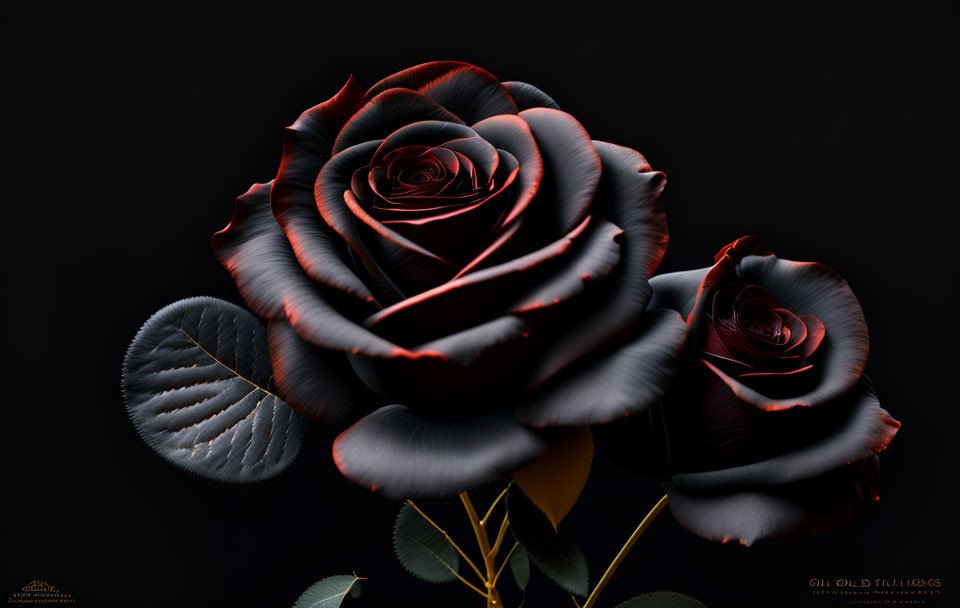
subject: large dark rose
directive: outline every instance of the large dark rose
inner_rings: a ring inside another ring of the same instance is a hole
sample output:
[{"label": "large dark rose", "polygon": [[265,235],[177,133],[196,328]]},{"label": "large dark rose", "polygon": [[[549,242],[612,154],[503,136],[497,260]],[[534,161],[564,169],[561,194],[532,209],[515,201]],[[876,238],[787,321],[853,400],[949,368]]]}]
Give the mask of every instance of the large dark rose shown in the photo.
[{"label": "large dark rose", "polygon": [[687,328],[675,311],[643,312],[652,294],[647,280],[663,256],[668,233],[659,196],[665,181],[635,150],[590,140],[582,125],[537,88],[518,82],[501,83],[483,69],[457,62],[435,62],[401,71],[363,92],[352,78],[334,98],[308,110],[287,130],[281,166],[273,185],[257,185],[239,199],[230,225],[212,238],[216,255],[233,276],[247,305],[269,321],[270,354],[280,395],[299,413],[337,426],[358,421],[339,436],[332,451],[338,467],[349,479],[392,496],[437,495],[460,491],[527,464],[546,448],[538,427],[598,424],[642,411],[662,395],[672,375]]},{"label": "large dark rose", "polygon": [[[652,425],[623,427],[611,432],[610,448],[617,456],[634,458],[639,468],[667,473],[671,509],[681,524],[705,538],[749,544],[760,538],[802,536],[828,530],[847,521],[864,499],[878,499],[877,454],[888,446],[900,425],[882,408],[864,371],[869,349],[867,327],[859,303],[845,281],[823,264],[779,260],[760,237],[744,237],[720,250],[712,267],[662,275],[650,280],[655,292],[650,307],[669,307],[686,317],[690,336],[676,380]],[[624,440],[647,446],[642,453],[624,448]]]}]

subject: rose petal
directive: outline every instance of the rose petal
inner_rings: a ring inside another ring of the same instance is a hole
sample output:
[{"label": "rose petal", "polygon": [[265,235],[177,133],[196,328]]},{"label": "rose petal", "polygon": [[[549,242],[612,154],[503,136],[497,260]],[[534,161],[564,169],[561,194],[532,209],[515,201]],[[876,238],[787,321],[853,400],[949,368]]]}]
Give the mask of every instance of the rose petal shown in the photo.
[{"label": "rose petal", "polygon": [[290,245],[280,227],[274,219],[270,209],[270,192],[272,183],[264,184],[255,184],[243,195],[237,198],[234,214],[229,225],[214,235],[211,240],[215,256],[234,279],[244,300],[253,312],[265,318],[274,318],[283,312],[283,295],[288,291],[293,277],[303,276],[304,272],[298,264]]},{"label": "rose petal", "polygon": [[499,155],[495,146],[479,136],[454,139],[441,144],[442,147],[462,154],[468,158],[478,170],[477,183],[487,184],[497,168],[499,161]]},{"label": "rose petal", "polygon": [[706,472],[686,473],[673,475],[673,482],[677,489],[686,492],[728,492],[736,490],[764,488],[784,485],[814,478],[867,458],[886,449],[901,425],[882,409],[871,383],[863,378],[859,385],[843,404],[838,404],[819,427],[834,429],[831,434],[805,446],[766,460],[736,467]]},{"label": "rose petal", "polygon": [[[488,241],[505,212],[505,203],[508,196],[507,190],[514,182],[518,172],[518,161],[506,151],[498,150],[500,157],[497,174],[494,179],[496,188],[478,195],[470,204],[459,205],[412,217],[408,214],[401,218],[385,220],[384,224],[435,252],[458,267],[476,255],[481,247]],[[445,278],[452,278],[457,269]]]},{"label": "rose petal", "polygon": [[362,105],[363,93],[351,77],[343,88],[331,99],[304,112],[295,123],[286,129],[281,165],[270,196],[270,203],[276,219],[286,234],[301,266],[313,280],[373,303],[374,297],[370,290],[343,261],[335,243],[319,215],[313,196],[314,182],[322,166],[329,159],[334,138],[348,119]]},{"label": "rose petal", "polygon": [[766,538],[793,538],[817,534],[834,529],[847,522],[866,498],[877,500],[879,491],[878,458],[873,456],[865,460],[840,469],[826,476],[807,481],[774,488],[719,494],[694,494],[675,489],[668,489],[671,510],[679,523],[693,532],[705,538],[722,542],[736,540],[745,545]]},{"label": "rose petal", "polygon": [[519,111],[513,99],[502,84],[487,72],[474,66],[465,66],[450,71],[421,86],[419,90],[422,94],[436,101],[470,124],[489,117],[504,114],[515,114]]},{"label": "rose petal", "polygon": [[381,140],[403,126],[420,121],[443,121],[461,124],[464,122],[435,102],[416,92],[408,89],[397,88],[384,91],[369,101],[349,119],[338,135],[332,149],[334,154],[356,145],[373,140]]},{"label": "rose petal", "polygon": [[559,105],[550,97],[545,93],[532,85],[523,82],[515,81],[510,81],[502,83],[515,102],[520,111],[536,107],[542,107],[560,110]]},{"label": "rose petal", "polygon": [[[393,302],[404,299],[406,290],[415,293],[455,275],[455,269],[439,256],[413,243],[372,219],[352,200],[351,181],[356,168],[367,165],[381,142],[375,140],[349,148],[334,156],[323,168],[316,180],[315,191],[316,204],[324,221],[347,242],[368,271],[383,286],[381,301]],[[360,228],[367,228],[361,235]]]},{"label": "rose petal", "polygon": [[591,224],[582,238],[578,240],[577,250],[548,278],[528,291],[507,309],[512,313],[522,313],[553,306],[572,299],[584,292],[588,284],[601,282],[614,272],[621,260],[621,252],[623,231],[618,226],[602,219],[591,219]]},{"label": "rose petal", "polygon": [[672,380],[687,336],[687,326],[680,315],[673,310],[660,309],[648,312],[644,317],[635,339],[599,359],[573,369],[540,387],[524,398],[517,410],[518,419],[527,425],[538,427],[561,425],[568,426],[602,424],[644,411],[664,395]]},{"label": "rose petal", "polygon": [[353,422],[386,403],[383,398],[374,393],[359,380],[352,370],[344,353],[323,349],[303,340],[285,320],[272,320],[268,327],[271,361],[278,390],[283,399],[298,413],[336,428]]},{"label": "rose petal", "polygon": [[401,87],[416,90],[435,101],[468,123],[499,114],[516,114],[518,110],[510,95],[497,79],[481,68],[466,63],[451,61],[441,61],[422,64],[399,72],[380,81],[367,92],[368,99],[390,88]]},{"label": "rose petal", "polygon": [[[586,231],[591,221],[584,221],[579,227],[558,241],[531,253],[503,264],[469,274],[385,308],[368,318],[365,325],[376,330],[379,335],[400,337],[406,336],[440,335],[480,320],[476,314],[486,314],[510,303],[524,286],[539,284],[550,268],[560,268],[571,249],[578,240],[593,232]],[[619,247],[613,240],[615,233],[608,230],[609,246]]]},{"label": "rose petal", "polygon": [[630,336],[638,324],[652,292],[647,279],[649,270],[658,262],[666,243],[666,222],[659,197],[665,184],[663,173],[651,172],[642,156],[632,150],[595,141],[597,150],[603,161],[603,175],[597,194],[596,209],[625,231],[621,243],[621,261],[616,274],[608,282],[607,290],[589,302],[565,312],[566,321],[558,321],[558,325],[566,324],[570,329],[557,333],[531,379],[531,385],[536,385],[594,350],[625,339]]},{"label": "rose petal", "polygon": [[652,277],[649,282],[653,292],[648,308],[668,308],[678,311],[684,318],[688,319],[697,301],[698,290],[711,268],[707,267],[699,269],[667,273]]},{"label": "rose petal", "polygon": [[593,201],[601,175],[601,162],[596,149],[581,124],[568,114],[557,110],[542,108],[532,108],[518,114],[530,127],[543,159],[543,180],[535,204],[527,210],[526,215],[531,216],[529,225],[536,225],[543,241],[548,242],[569,231],[586,216]]},{"label": "rose petal", "polygon": [[350,362],[357,374],[366,384],[393,401],[402,402],[409,406],[437,411],[447,416],[500,402],[515,395],[533,356],[535,345],[530,336],[530,327],[522,318],[508,315],[496,318],[409,349],[413,356],[389,359],[366,356],[363,352],[350,356]]},{"label": "rose petal", "polygon": [[462,419],[438,419],[425,416],[410,408],[400,405],[392,405],[380,409],[364,418],[338,437],[333,446],[334,461],[343,475],[357,484],[381,492],[391,498],[437,497],[455,494],[481,485],[500,475],[506,475],[532,461],[544,450],[544,444],[533,431],[520,424],[509,411],[494,411]]}]

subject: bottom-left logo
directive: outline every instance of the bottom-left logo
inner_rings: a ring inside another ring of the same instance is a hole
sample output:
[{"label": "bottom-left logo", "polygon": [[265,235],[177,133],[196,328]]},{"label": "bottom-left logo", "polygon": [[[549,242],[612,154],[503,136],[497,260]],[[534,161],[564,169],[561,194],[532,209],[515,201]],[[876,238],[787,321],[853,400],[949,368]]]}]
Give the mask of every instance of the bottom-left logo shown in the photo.
[{"label": "bottom-left logo", "polygon": [[76,601],[71,594],[62,592],[60,590],[46,582],[39,580],[34,580],[21,588],[21,590],[10,595],[7,599],[7,605],[55,605],[76,604]]}]

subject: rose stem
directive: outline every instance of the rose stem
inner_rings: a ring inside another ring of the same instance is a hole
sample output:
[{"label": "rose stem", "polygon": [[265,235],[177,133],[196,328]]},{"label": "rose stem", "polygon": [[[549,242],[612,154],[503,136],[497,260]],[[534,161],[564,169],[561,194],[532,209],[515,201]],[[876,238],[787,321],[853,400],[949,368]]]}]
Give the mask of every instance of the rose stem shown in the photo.
[{"label": "rose stem", "polygon": [[461,492],[460,497],[466,510],[477,539],[484,561],[487,573],[485,584],[487,591],[487,608],[502,608],[503,604],[495,587],[496,572],[495,557],[492,553],[485,527],[485,522],[480,521],[467,492]]},{"label": "rose stem", "polygon": [[[484,576],[473,562],[457,544],[453,540],[446,531],[441,528],[416,505],[409,498],[406,502],[430,524],[444,536],[467,563],[474,571],[482,581],[486,581]],[[475,590],[482,595],[486,596],[486,594],[478,589],[478,588],[464,579],[459,574],[455,573],[459,579],[471,588]]]},{"label": "rose stem", "polygon": [[601,592],[612,577],[612,575],[625,558],[639,537],[645,530],[668,502],[668,495],[664,495],[648,513],[628,539],[608,568],[584,604],[582,608],[592,608]]},{"label": "rose stem", "polygon": [[513,480],[511,480],[501,493],[497,497],[493,502],[486,513],[483,519],[480,520],[481,526],[485,526],[491,515],[494,509],[499,502],[506,494],[510,488],[513,484]]}]

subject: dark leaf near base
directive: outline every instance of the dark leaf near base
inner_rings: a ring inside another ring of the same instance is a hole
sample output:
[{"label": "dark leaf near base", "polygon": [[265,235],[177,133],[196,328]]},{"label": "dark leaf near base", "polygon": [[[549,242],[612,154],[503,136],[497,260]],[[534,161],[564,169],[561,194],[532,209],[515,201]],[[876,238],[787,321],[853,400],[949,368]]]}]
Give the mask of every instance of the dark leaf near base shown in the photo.
[{"label": "dark leaf near base", "polygon": [[521,546],[527,550],[529,557],[538,568],[560,587],[572,594],[583,597],[588,594],[588,572],[586,560],[580,548],[572,542],[558,535],[547,518],[521,491],[511,491],[508,496],[508,509],[510,526]]},{"label": "dark leaf near base", "polygon": [[617,606],[617,608],[707,608],[704,604],[693,598],[685,595],[673,592],[654,592],[644,594],[631,599]]},{"label": "dark leaf near base", "polygon": [[360,595],[361,589],[360,578],[355,575],[338,575],[325,578],[308,588],[299,598],[293,608],[339,608],[347,594],[356,599]]},{"label": "dark leaf near base", "polygon": [[528,552],[524,547],[518,546],[514,552],[510,559],[510,566],[514,579],[521,590],[525,590],[529,582],[530,576],[530,562]]},{"label": "dark leaf near base", "polygon": [[409,503],[405,503],[398,514],[394,530],[394,546],[397,557],[406,570],[422,580],[433,583],[448,583],[456,580],[459,564],[458,552],[442,533],[428,521]]},{"label": "dark leaf near base", "polygon": [[145,323],[128,349],[124,363],[122,385],[128,413],[144,441],[166,460],[197,475],[230,482],[254,482],[274,476],[290,465],[298,453],[303,431],[303,419],[278,398],[274,388],[265,327],[253,314],[235,305],[213,298],[199,297],[179,301],[160,310]]}]

